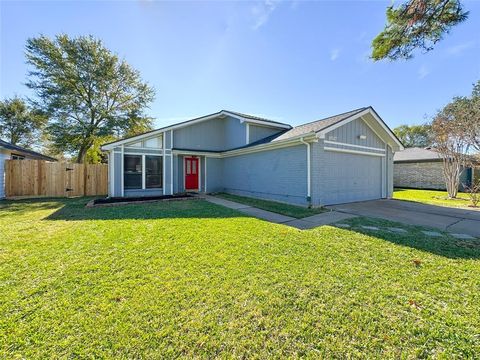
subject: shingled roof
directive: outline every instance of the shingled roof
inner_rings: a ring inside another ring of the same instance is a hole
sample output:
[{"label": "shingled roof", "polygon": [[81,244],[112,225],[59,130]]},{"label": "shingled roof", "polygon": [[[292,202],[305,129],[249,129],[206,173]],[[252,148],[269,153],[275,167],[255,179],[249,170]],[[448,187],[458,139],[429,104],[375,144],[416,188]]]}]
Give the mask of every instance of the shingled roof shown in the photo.
[{"label": "shingled roof", "polygon": [[394,162],[409,162],[442,161],[442,156],[438,152],[430,148],[425,148],[414,147],[410,148],[406,148],[405,150],[396,152],[394,155]]},{"label": "shingled roof", "polygon": [[0,148],[4,148],[5,149],[19,152],[23,154],[29,155],[29,156],[43,160],[52,161],[57,161],[57,159],[50,157],[34,151],[15,145],[7,142],[0,139]]},{"label": "shingled roof", "polygon": [[367,109],[366,107],[362,107],[351,111],[339,114],[318,120],[297,126],[283,133],[279,136],[272,141],[277,141],[284,140],[295,137],[314,132],[316,133],[329,127]]}]

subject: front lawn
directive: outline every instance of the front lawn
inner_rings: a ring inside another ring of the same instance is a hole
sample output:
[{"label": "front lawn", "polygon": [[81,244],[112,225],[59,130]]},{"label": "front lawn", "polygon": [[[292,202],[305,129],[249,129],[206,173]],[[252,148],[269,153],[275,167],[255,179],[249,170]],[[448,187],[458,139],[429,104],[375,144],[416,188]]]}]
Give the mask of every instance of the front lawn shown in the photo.
[{"label": "front lawn", "polygon": [[287,204],[274,201],[271,201],[236,195],[224,193],[221,193],[216,195],[216,196],[232,201],[248,205],[269,211],[288,216],[296,218],[302,218],[325,212],[326,210],[322,208],[309,208]]},{"label": "front lawn", "polygon": [[[248,358],[308,357],[313,358],[425,358],[429,357],[474,358],[480,353],[480,244],[476,241],[459,241],[449,237],[429,238],[416,227],[404,227],[410,233],[398,234],[385,230],[393,223],[357,218],[346,221],[352,228],[344,229],[327,226],[307,231],[270,223],[200,200],[86,209],[84,205],[88,199],[0,202],[0,358],[208,358],[221,357]],[[381,231],[362,228],[366,225],[380,227]]]},{"label": "front lawn", "polygon": [[448,193],[445,191],[431,190],[409,189],[405,189],[398,188],[394,189],[393,198],[395,199],[409,201],[418,202],[426,204],[450,207],[466,208],[473,209],[469,208],[470,202],[468,194],[459,192],[457,199],[448,199]]}]

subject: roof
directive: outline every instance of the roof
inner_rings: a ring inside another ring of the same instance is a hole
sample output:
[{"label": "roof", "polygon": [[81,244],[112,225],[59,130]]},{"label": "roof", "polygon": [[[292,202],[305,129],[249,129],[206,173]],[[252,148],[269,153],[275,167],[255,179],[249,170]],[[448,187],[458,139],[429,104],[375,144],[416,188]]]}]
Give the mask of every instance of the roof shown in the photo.
[{"label": "roof", "polygon": [[356,115],[362,116],[369,112],[373,117],[398,146],[402,150],[403,146],[399,140],[378,115],[372,107],[363,107],[325,118],[294,127],[288,124],[278,122],[256,116],[225,110],[209,115],[186,121],[131,137],[126,138],[102,145],[102,150],[110,150],[114,147],[125,143],[131,141],[139,140],[149,135],[151,136],[157,133],[178,128],[199,122],[213,119],[217,117],[226,116],[236,117],[242,121],[253,122],[267,126],[272,126],[281,129],[278,133],[268,137],[246,145],[233,149],[228,150],[233,150],[282,141],[291,140],[309,135],[315,135],[320,136],[323,131],[328,131],[330,127],[341,126],[344,121],[348,121]]},{"label": "roof", "polygon": [[280,125],[284,126],[286,125],[290,127],[292,127],[288,124],[284,123],[276,121],[275,121],[261,117],[256,116],[228,110],[223,110],[220,112],[224,112],[240,116],[241,117],[252,120],[257,120],[265,122],[268,122],[274,125]]},{"label": "roof", "polygon": [[430,148],[425,148],[413,147],[411,148],[406,148],[405,150],[396,152],[394,155],[394,162],[419,162],[438,161],[442,161],[442,156],[438,152]]},{"label": "roof", "polygon": [[42,154],[13,144],[7,142],[0,139],[0,148],[9,149],[7,150],[17,151],[30,156],[33,157],[49,161],[57,161],[57,159]]},{"label": "roof", "polygon": [[357,109],[325,118],[308,123],[297,126],[283,133],[275,139],[273,141],[285,140],[291,138],[314,132],[318,132],[327,128],[350,117],[367,109],[365,106],[361,108]]}]

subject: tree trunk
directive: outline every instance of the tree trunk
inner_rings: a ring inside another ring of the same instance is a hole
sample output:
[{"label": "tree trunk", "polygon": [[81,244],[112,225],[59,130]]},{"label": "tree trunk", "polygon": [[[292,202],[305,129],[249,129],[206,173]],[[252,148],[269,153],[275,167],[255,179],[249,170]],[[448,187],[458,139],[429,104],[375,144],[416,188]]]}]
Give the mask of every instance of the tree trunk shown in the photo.
[{"label": "tree trunk", "polygon": [[76,162],[79,163],[84,163],[85,161],[85,157],[87,152],[93,144],[93,142],[91,141],[87,141],[81,145],[79,150],[77,160]]}]

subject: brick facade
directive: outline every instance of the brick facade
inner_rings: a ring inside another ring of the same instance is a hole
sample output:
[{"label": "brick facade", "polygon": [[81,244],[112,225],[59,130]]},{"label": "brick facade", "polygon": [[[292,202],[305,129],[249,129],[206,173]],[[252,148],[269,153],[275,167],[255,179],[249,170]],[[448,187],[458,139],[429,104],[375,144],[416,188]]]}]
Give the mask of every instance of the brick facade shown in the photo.
[{"label": "brick facade", "polygon": [[[443,162],[420,162],[398,163],[394,163],[394,187],[398,187],[426,189],[432,189],[445,190],[446,188],[443,172]],[[460,180],[460,188],[462,188],[462,184],[467,181],[467,171],[463,171]]]}]

